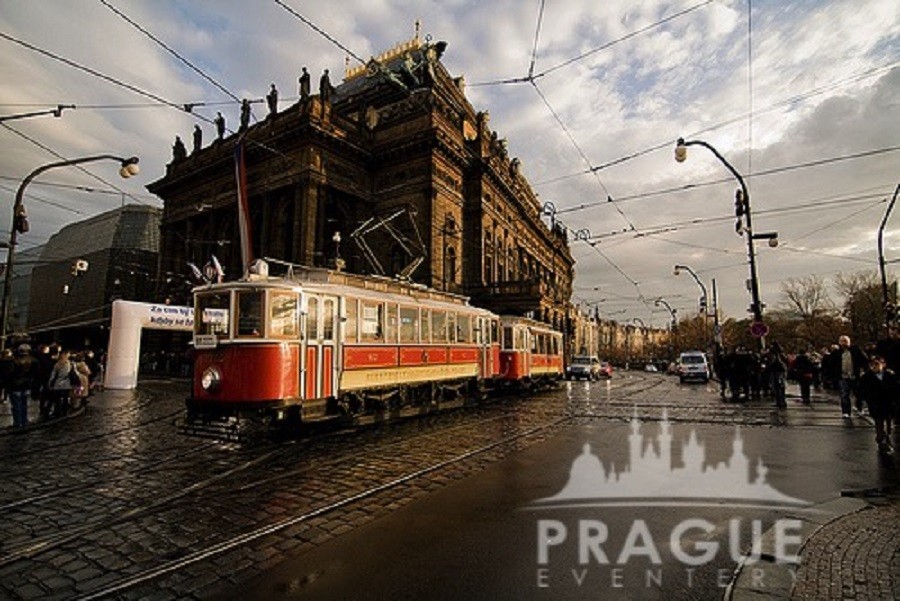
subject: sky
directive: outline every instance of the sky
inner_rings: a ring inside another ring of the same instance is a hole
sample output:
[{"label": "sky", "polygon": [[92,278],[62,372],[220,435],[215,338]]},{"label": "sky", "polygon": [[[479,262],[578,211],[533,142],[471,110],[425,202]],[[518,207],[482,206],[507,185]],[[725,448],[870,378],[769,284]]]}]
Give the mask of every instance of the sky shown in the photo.
[{"label": "sky", "polygon": [[[755,242],[761,295],[768,311],[783,306],[783,281],[817,274],[830,282],[837,274],[878,270],[877,233],[900,179],[900,5],[896,0],[677,0],[481,0],[405,1],[207,0],[0,0],[0,118],[73,104],[58,117],[42,116],[0,122],[0,229],[8,231],[16,189],[30,172],[46,163],[98,154],[140,157],[140,175],[123,181],[113,161],[50,170],[28,186],[25,201],[32,230],[20,237],[20,249],[44,243],[63,226],[130,202],[162,206],[144,187],[163,176],[176,134],[189,146],[194,125],[201,125],[206,143],[214,138],[213,116],[221,110],[230,128],[238,122],[238,98],[262,99],[273,82],[280,91],[280,110],[296,101],[300,67],[307,66],[314,80],[328,67],[336,84],[349,55],[366,59],[412,37],[418,20],[422,35],[449,43],[442,61],[453,77],[464,76],[467,96],[475,109],[491,113],[491,127],[508,140],[509,156],[521,158],[522,172],[554,218],[570,229],[576,268],[574,301],[611,319],[664,327],[671,316],[655,299],[662,297],[681,317],[697,314],[700,289],[689,274],[674,275],[674,264],[689,265],[709,289],[716,279],[720,308],[726,317],[745,318],[749,307],[747,239],[736,233],[733,204],[737,181],[709,149],[692,145],[683,164],[673,160],[678,137],[710,143],[744,179],[750,191],[754,233],[778,232],[779,246]],[[884,229],[885,260],[900,259],[900,216],[893,214]],[[264,115],[263,103],[254,105],[256,116]],[[192,114],[178,107],[195,103]]]}]

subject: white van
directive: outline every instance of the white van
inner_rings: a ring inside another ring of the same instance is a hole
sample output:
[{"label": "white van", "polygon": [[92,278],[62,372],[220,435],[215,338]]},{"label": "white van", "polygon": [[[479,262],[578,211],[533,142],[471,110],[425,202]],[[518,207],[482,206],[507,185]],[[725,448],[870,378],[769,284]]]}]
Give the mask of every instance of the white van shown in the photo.
[{"label": "white van", "polygon": [[688,351],[680,354],[678,361],[678,373],[680,382],[683,383],[688,380],[698,380],[705,383],[709,381],[710,377],[710,368],[705,353],[698,351]]}]

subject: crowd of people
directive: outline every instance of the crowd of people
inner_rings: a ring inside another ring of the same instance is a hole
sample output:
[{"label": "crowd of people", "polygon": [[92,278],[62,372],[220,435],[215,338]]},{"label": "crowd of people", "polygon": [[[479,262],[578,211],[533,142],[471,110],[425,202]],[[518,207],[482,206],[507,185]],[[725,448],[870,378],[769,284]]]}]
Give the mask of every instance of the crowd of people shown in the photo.
[{"label": "crowd of people", "polygon": [[102,362],[93,351],[72,352],[57,345],[42,345],[34,351],[28,343],[20,343],[13,349],[5,349],[0,356],[0,395],[10,400],[14,428],[21,428],[28,425],[28,401],[38,401],[40,420],[49,420],[66,416],[70,410],[83,407],[93,390],[102,383]]},{"label": "crowd of people", "polygon": [[819,351],[802,349],[795,354],[785,354],[777,341],[772,343],[764,353],[752,351],[740,346],[730,350],[717,349],[714,366],[720,385],[720,395],[733,401],[758,400],[764,397],[772,398],[777,408],[787,408],[785,388],[788,379],[798,382],[802,404],[810,405],[812,389],[826,388],[839,392],[841,416],[849,420],[854,409],[858,415],[868,413],[875,423],[877,443],[880,451],[889,453],[893,451],[890,440],[893,425],[900,417],[900,381],[896,374],[895,356],[888,358],[874,346],[864,350],[852,344],[848,336],[839,336],[838,343]]}]

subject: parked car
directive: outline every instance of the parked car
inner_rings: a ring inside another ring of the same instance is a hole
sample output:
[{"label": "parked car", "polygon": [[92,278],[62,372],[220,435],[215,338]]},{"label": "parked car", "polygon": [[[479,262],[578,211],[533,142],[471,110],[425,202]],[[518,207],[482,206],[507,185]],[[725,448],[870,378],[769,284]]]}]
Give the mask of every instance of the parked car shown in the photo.
[{"label": "parked car", "polygon": [[679,380],[683,383],[688,380],[698,380],[705,383],[709,381],[710,377],[710,368],[705,353],[698,351],[689,351],[681,353],[678,359],[678,370]]},{"label": "parked car", "polygon": [[600,371],[599,375],[603,378],[611,378],[612,376],[613,368],[611,364],[605,360],[600,363]]},{"label": "parked car", "polygon": [[593,355],[575,355],[567,367],[566,372],[567,379],[577,379],[596,380],[601,377],[601,363],[597,356]]}]

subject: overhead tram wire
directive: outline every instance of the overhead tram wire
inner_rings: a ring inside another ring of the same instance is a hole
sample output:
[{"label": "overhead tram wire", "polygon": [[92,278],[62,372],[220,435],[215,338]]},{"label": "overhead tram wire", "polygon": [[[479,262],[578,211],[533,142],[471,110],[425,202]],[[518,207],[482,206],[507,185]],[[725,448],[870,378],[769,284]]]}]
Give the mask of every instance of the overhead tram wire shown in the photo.
[{"label": "overhead tram wire", "polygon": [[[84,185],[66,184],[58,182],[34,181],[29,184],[29,188],[36,186],[40,186],[79,191],[92,194],[100,194],[121,196],[121,192],[113,190],[107,190]],[[0,175],[0,180],[20,182],[22,177],[16,177],[4,175]],[[156,199],[156,197],[151,195],[141,194],[136,195],[130,192],[129,196],[134,197],[140,197]]]},{"label": "overhead tram wire", "polygon": [[543,15],[544,14],[545,0],[541,0],[540,5],[538,18],[536,26],[531,59],[528,71],[528,79],[533,82],[535,65],[536,61],[540,30],[541,30]]},{"label": "overhead tram wire", "polygon": [[[57,202],[45,199],[30,192],[26,192],[25,196],[30,201],[37,202],[41,204],[44,204],[79,215],[85,215],[85,213],[81,211]],[[13,198],[18,189],[1,184],[0,185],[0,189],[9,192]]]},{"label": "overhead tram wire", "polygon": [[[202,114],[191,112],[185,104],[180,105],[133,85],[76,62],[72,60],[19,39],[0,31],[0,37],[47,57],[61,62],[66,65],[94,76],[139,95],[184,113],[188,113],[210,125],[215,125],[214,120]],[[256,140],[245,138],[249,143],[277,155],[282,158],[293,163],[297,161],[283,153]],[[229,130],[232,134],[236,132]]]},{"label": "overhead tram wire", "polygon": [[579,61],[601,51],[628,40],[712,3],[714,0],[708,0],[693,6],[648,25],[579,55],[536,74],[529,72],[529,76],[489,81],[485,82],[467,83],[467,87],[475,87],[521,83],[530,83],[534,80]]},{"label": "overhead tram wire", "polygon": [[[778,214],[811,211],[819,212],[838,209],[851,205],[866,203],[873,207],[883,203],[883,193],[872,193],[845,197],[803,201],[801,204],[757,211],[757,215],[774,215]],[[727,214],[708,218],[697,218],[660,224],[656,224],[647,227],[633,237],[648,237],[698,227],[703,227],[711,223],[733,221],[734,215]],[[632,232],[613,231],[592,236],[591,240],[600,241],[630,233]],[[872,203],[873,198],[882,199]]]},{"label": "overhead tram wire", "polygon": [[317,26],[294,9],[286,4],[281,0],[274,0],[275,3],[280,6],[289,13],[300,20],[309,27],[350,56],[359,62],[360,64],[365,65],[366,61],[361,58],[351,50],[337,40],[322,29]]},{"label": "overhead tram wire", "polygon": [[[80,165],[74,165],[74,168],[82,172],[95,180],[100,182],[116,191],[118,194],[130,197],[137,202],[149,206],[157,206],[154,204],[148,203],[141,200],[100,176]],[[6,123],[0,123],[3,127],[60,160],[65,161],[69,159],[46,145]]]},{"label": "overhead tram wire", "polygon": [[[893,146],[863,151],[856,153],[820,159],[803,163],[798,163],[764,170],[754,173],[754,177],[766,176],[781,173],[843,161],[869,157],[900,150],[900,146]],[[635,200],[677,192],[683,192],[697,188],[733,182],[733,178],[721,178],[715,180],[667,188],[649,192],[619,197],[616,202]],[[586,203],[573,207],[558,210],[556,214],[564,214],[579,211],[601,205],[608,201],[595,201],[597,202]]]},{"label": "overhead tram wire", "polygon": [[[570,131],[565,125],[558,114],[552,106],[535,81],[530,81],[533,87],[565,134],[569,139],[582,159],[590,168],[592,166],[590,161]],[[634,224],[625,214],[612,197],[609,191],[596,172],[591,169],[598,183],[606,195],[606,202],[611,202],[624,221],[627,223],[631,231],[636,231]]]},{"label": "overhead tram wire", "polygon": [[[864,80],[890,70],[899,65],[900,61],[873,68],[851,76],[776,102],[763,109],[757,109],[754,113],[758,116],[841,87]],[[671,139],[652,146],[592,167],[593,170],[599,171],[640,157],[662,149],[669,149],[672,144]],[[745,113],[688,134],[686,138],[695,138],[730,125],[743,121],[748,118],[749,113]],[[559,182],[589,174],[591,170],[585,170],[532,183],[536,187]]]},{"label": "overhead tram wire", "polygon": [[237,96],[165,43],[135,21],[105,0],[98,0],[111,11],[164,49],[196,73],[215,87],[234,100],[240,103],[240,99]]}]

